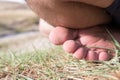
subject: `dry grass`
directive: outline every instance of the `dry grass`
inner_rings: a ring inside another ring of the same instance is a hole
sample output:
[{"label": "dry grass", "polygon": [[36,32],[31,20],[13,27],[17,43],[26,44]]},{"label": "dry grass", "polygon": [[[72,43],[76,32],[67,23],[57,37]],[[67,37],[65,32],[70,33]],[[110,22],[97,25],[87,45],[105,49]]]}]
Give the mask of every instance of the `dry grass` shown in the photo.
[{"label": "dry grass", "polygon": [[69,55],[68,55],[63,51],[61,47],[54,47],[49,49],[43,50],[38,50],[34,49],[34,51],[29,53],[26,52],[25,54],[16,54],[13,52],[8,53],[10,54],[1,53],[0,56],[0,78],[14,80],[18,80],[16,79],[23,80],[85,80],[119,80],[120,78],[119,73],[120,75],[120,63],[118,62],[114,59],[110,61],[106,62],[89,62],[82,60],[77,60],[73,58]]}]

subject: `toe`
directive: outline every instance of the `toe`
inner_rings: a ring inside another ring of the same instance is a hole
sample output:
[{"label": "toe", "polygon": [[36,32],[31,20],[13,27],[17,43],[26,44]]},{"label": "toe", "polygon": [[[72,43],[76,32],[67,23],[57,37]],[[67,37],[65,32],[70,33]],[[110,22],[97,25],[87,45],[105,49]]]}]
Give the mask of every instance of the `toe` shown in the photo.
[{"label": "toe", "polygon": [[96,52],[92,51],[88,51],[88,53],[86,57],[86,60],[95,61],[93,60],[98,60],[98,54]]},{"label": "toe", "polygon": [[57,27],[51,31],[49,36],[49,40],[54,44],[57,45],[61,45],[62,44],[67,40],[71,40],[75,38],[76,38],[77,34],[77,30],[74,30],[62,27]]},{"label": "toe", "polygon": [[63,48],[66,52],[70,53],[74,53],[80,46],[80,44],[79,44],[73,40],[68,40],[63,44]]},{"label": "toe", "polygon": [[110,55],[106,52],[103,52],[99,53],[99,60],[102,61],[106,61],[110,60]]},{"label": "toe", "polygon": [[81,47],[82,48],[78,48],[73,55],[75,58],[80,59],[84,59],[86,56],[88,51],[87,48]]}]

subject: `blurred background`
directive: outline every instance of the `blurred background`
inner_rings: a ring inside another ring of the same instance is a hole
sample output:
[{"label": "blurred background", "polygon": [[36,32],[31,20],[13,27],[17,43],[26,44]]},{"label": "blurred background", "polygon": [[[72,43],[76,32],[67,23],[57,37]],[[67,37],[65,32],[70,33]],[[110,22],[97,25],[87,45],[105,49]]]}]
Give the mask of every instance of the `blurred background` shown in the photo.
[{"label": "blurred background", "polygon": [[33,50],[33,48],[36,48],[41,49],[45,47],[46,45],[48,48],[49,42],[49,41],[39,33],[38,29],[39,19],[37,15],[29,9],[24,0],[0,0],[0,51],[3,52],[16,51],[14,52],[26,51],[30,50],[29,51]]}]

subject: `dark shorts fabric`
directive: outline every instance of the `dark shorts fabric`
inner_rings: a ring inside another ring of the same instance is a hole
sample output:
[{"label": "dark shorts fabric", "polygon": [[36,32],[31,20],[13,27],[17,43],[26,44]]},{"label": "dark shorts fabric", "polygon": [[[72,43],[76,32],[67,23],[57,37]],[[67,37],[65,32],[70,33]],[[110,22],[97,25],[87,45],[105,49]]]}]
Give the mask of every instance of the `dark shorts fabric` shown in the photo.
[{"label": "dark shorts fabric", "polygon": [[115,0],[112,5],[107,8],[106,9],[107,13],[112,17],[112,21],[111,24],[117,26],[119,26],[120,28],[120,0]]}]

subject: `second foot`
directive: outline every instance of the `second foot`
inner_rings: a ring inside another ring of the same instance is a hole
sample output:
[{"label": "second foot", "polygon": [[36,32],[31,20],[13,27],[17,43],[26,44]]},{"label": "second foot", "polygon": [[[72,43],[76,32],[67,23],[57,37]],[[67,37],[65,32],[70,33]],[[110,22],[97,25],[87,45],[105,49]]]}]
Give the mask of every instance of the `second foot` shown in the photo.
[{"label": "second foot", "polygon": [[[72,54],[75,58],[79,59],[92,60],[92,61],[94,60],[107,61],[111,59],[115,54],[115,50],[114,52],[115,47],[113,43],[112,44],[112,39],[111,37],[106,30],[106,26],[105,25],[103,26],[96,26],[91,28],[75,30],[74,29],[70,29],[61,27],[57,27],[53,30],[51,32],[49,36],[50,40],[52,43],[60,45],[61,44],[63,45],[63,49],[67,52]],[[112,31],[112,33],[116,36],[120,35],[120,33],[118,32]],[[120,41],[120,39],[117,38],[118,41]]]}]

